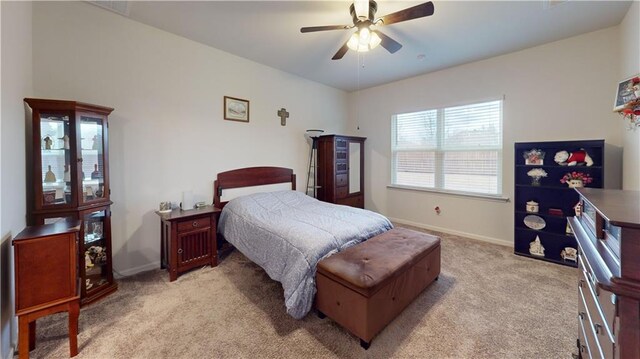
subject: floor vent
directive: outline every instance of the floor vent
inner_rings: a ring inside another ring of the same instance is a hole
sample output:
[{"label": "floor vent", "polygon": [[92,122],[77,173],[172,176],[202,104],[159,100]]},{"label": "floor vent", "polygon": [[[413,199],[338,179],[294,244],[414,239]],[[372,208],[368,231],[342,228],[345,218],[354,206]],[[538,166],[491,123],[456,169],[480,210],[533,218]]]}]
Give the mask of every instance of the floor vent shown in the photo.
[{"label": "floor vent", "polygon": [[87,1],[87,2],[100,7],[127,17],[129,16],[130,6],[130,1]]}]

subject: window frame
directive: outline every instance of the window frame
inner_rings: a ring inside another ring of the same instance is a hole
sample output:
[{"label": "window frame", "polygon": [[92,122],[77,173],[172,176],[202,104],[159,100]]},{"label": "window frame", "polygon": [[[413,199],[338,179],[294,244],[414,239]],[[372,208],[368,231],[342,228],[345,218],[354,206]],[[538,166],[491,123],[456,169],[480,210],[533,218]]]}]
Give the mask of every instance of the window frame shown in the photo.
[{"label": "window frame", "polygon": [[[492,98],[477,101],[445,106],[430,108],[423,110],[393,114],[391,120],[391,159],[390,163],[391,183],[387,188],[394,188],[437,193],[468,197],[483,198],[508,202],[509,198],[504,196],[504,187],[503,178],[504,168],[503,164],[504,146],[503,140],[504,136],[503,120],[504,114],[504,97]],[[499,117],[498,121],[500,132],[498,142],[499,146],[481,148],[477,152],[497,152],[496,184],[497,193],[493,194],[489,193],[455,190],[443,188],[444,182],[444,157],[445,153],[460,151],[469,151],[469,147],[453,148],[444,148],[445,118],[445,110],[451,108],[489,103],[491,102],[499,102]],[[426,145],[414,149],[418,151],[425,151],[434,152],[435,156],[434,171],[434,187],[417,186],[411,185],[397,184],[397,170],[396,153],[402,151],[397,148],[397,119],[398,115],[414,113],[425,113],[431,111],[436,111],[436,147]]]}]

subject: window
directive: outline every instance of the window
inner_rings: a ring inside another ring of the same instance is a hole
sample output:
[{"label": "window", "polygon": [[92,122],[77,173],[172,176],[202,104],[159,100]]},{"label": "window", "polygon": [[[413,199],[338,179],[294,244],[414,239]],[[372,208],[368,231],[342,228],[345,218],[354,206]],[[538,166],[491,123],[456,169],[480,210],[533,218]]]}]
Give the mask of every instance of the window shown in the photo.
[{"label": "window", "polygon": [[434,109],[418,112],[393,115],[392,121],[392,185],[432,189],[447,192],[460,192],[489,195],[501,196],[502,144],[502,100],[460,106]]}]

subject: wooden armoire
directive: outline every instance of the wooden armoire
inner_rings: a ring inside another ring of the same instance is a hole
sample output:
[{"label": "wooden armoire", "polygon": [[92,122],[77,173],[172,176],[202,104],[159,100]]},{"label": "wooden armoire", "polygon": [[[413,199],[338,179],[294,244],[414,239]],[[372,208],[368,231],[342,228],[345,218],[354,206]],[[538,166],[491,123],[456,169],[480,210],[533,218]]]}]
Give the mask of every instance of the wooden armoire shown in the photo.
[{"label": "wooden armoire", "polygon": [[364,143],[367,138],[361,137],[334,135],[325,135],[318,138],[317,154],[318,158],[317,179],[318,183],[317,198],[323,201],[338,204],[347,205],[364,209]]}]

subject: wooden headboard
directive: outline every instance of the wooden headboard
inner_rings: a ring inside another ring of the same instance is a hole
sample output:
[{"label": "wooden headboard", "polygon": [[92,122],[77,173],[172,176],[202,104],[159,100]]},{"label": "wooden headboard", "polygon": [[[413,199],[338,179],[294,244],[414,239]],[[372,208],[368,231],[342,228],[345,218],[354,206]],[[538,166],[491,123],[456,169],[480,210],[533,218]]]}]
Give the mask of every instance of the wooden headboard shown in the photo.
[{"label": "wooden headboard", "polygon": [[214,206],[221,209],[225,206],[227,202],[221,202],[222,190],[226,189],[248,187],[291,182],[291,190],[296,190],[296,176],[291,169],[279,167],[248,167],[219,173],[214,183]]}]

